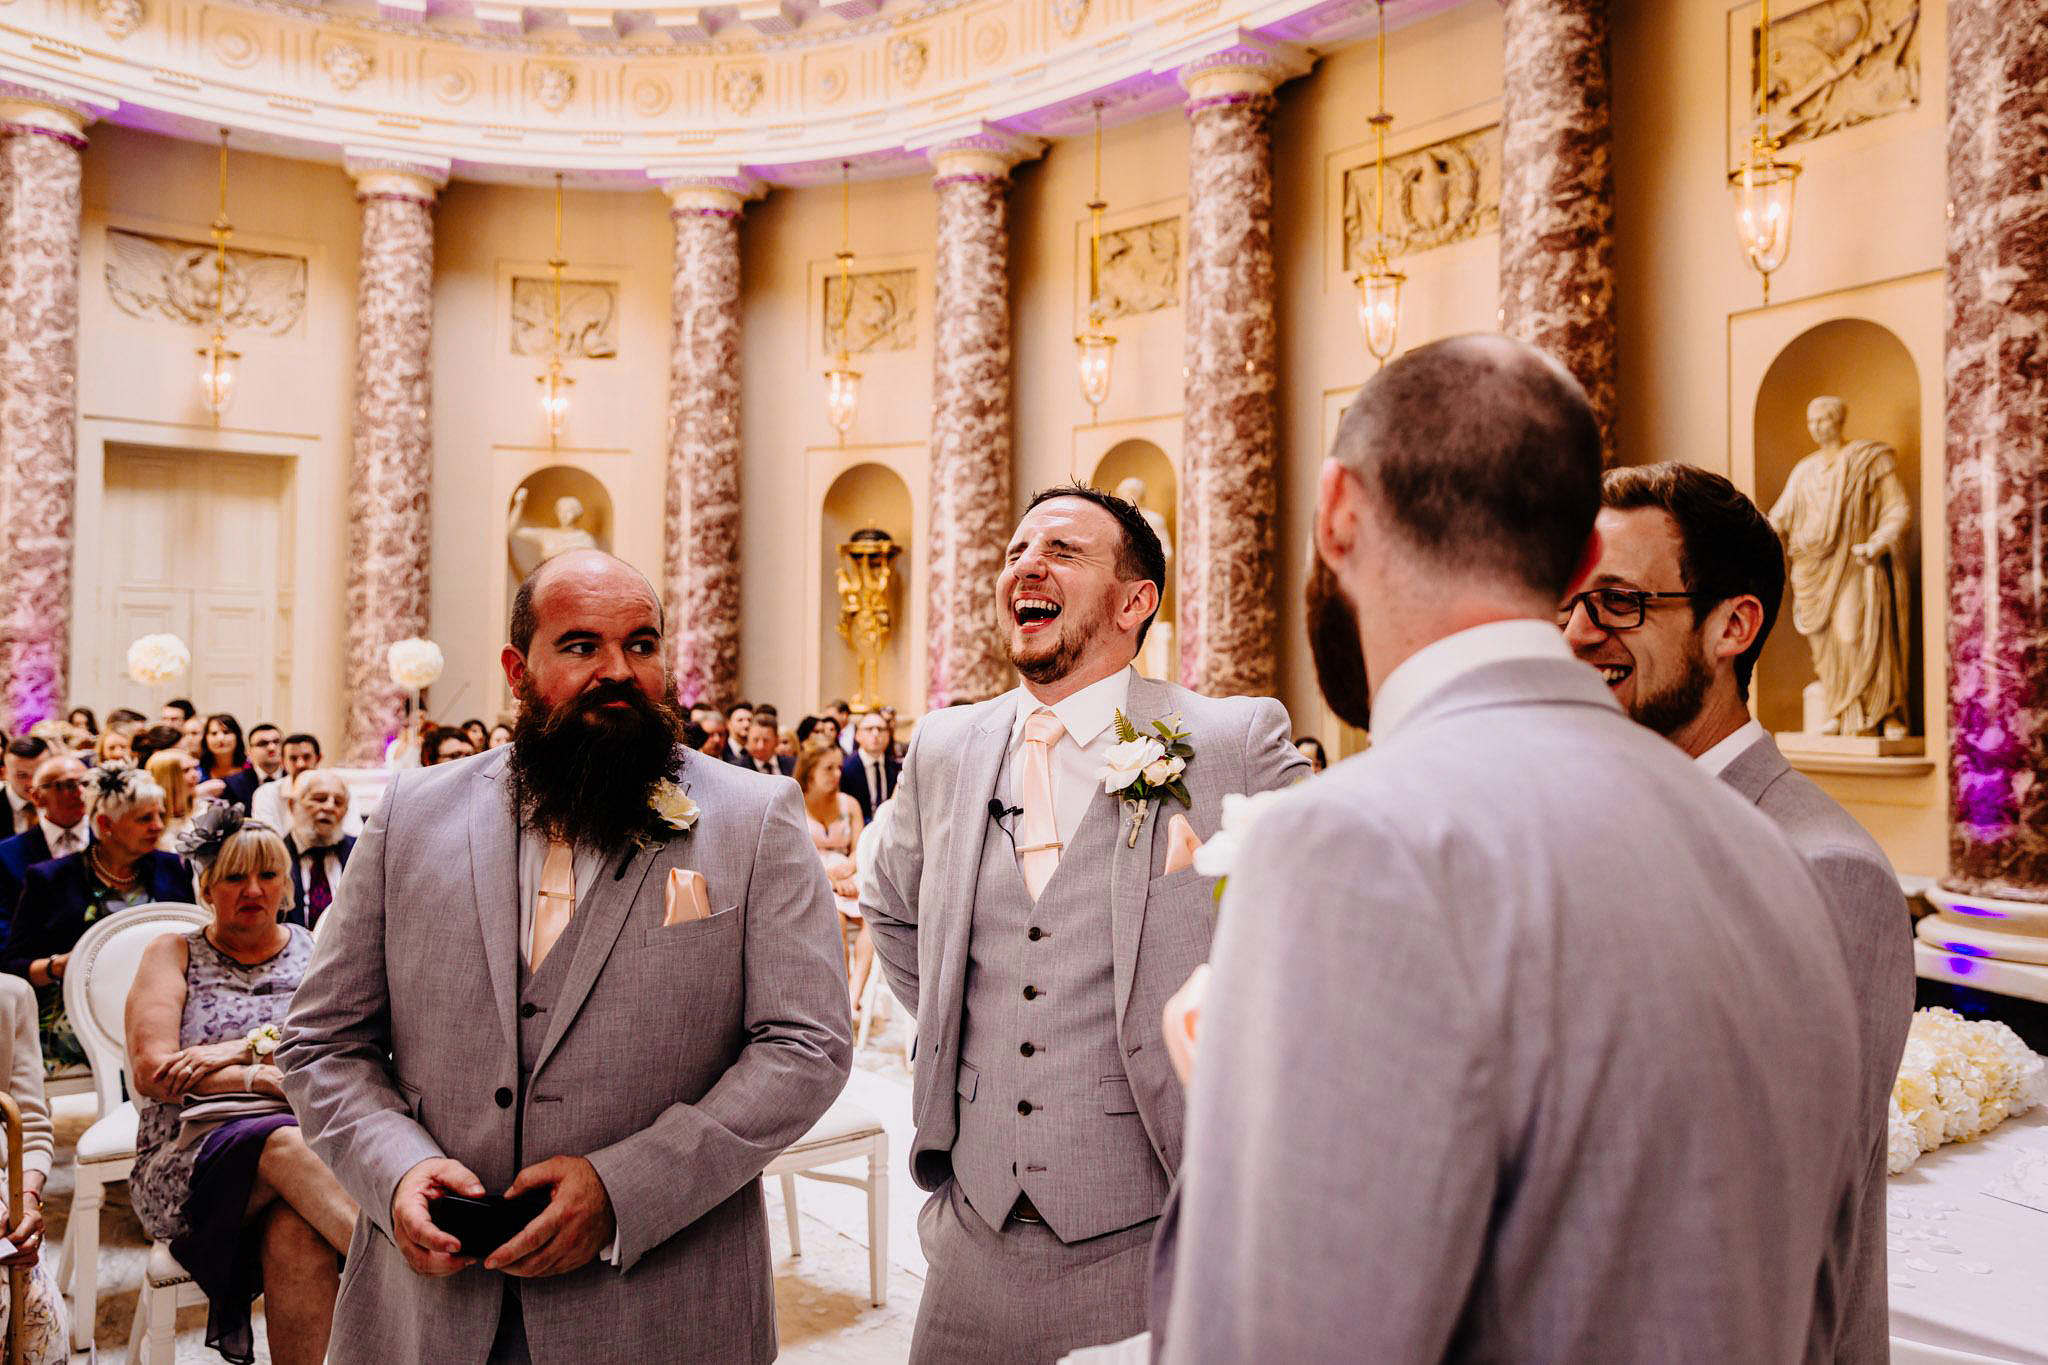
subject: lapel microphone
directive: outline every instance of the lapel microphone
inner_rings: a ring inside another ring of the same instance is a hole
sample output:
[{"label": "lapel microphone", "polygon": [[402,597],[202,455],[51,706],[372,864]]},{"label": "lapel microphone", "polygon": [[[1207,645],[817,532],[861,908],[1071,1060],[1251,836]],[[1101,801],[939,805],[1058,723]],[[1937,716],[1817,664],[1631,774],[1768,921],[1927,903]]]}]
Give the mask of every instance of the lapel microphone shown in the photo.
[{"label": "lapel microphone", "polygon": [[1020,806],[1005,806],[999,798],[991,797],[987,804],[988,815],[990,819],[999,823],[1006,818],[1022,814],[1024,809]]}]

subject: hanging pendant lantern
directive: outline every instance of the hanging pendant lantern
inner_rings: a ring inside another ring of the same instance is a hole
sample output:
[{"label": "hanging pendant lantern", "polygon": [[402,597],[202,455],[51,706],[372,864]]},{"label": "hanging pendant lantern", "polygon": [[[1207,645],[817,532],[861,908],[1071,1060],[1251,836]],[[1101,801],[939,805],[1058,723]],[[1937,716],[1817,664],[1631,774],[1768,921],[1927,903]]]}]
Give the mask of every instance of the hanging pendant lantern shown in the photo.
[{"label": "hanging pendant lantern", "polygon": [[837,255],[839,291],[837,331],[838,344],[833,367],[825,371],[827,418],[843,446],[858,410],[862,375],[851,367],[848,346],[852,300],[851,267],[853,256],[850,247],[850,162],[842,160],[842,245]]},{"label": "hanging pendant lantern", "polygon": [[1393,119],[1386,107],[1386,29],[1385,0],[1378,0],[1378,111],[1368,120],[1374,129],[1376,145],[1375,239],[1366,269],[1353,277],[1359,294],[1358,317],[1365,348],[1382,366],[1395,351],[1401,318],[1402,290],[1406,276],[1390,267],[1385,228],[1386,188],[1386,132]]},{"label": "hanging pendant lantern", "polygon": [[1099,407],[1107,398],[1111,384],[1116,338],[1107,332],[1101,295],[1101,234],[1102,214],[1106,207],[1101,188],[1101,121],[1102,101],[1094,103],[1094,194],[1087,207],[1091,216],[1088,321],[1086,330],[1075,338],[1077,349],[1077,377],[1082,395],[1091,408],[1091,422],[1099,420]]},{"label": "hanging pendant lantern", "polygon": [[563,175],[556,173],[553,206],[553,252],[548,262],[550,277],[550,334],[547,369],[535,377],[540,394],[539,405],[549,449],[556,450],[565,431],[571,405],[570,393],[575,381],[567,374],[563,326],[563,275],[568,263],[563,251]]},{"label": "hanging pendant lantern", "polygon": [[1770,276],[1784,265],[1791,248],[1795,191],[1801,165],[1779,159],[1781,145],[1770,128],[1771,53],[1769,0],[1763,0],[1758,36],[1758,122],[1743,163],[1730,173],[1729,182],[1734,198],[1738,240],[1747,262],[1762,278],[1763,303],[1768,304]]},{"label": "hanging pendant lantern", "polygon": [[196,352],[203,361],[200,370],[201,401],[213,424],[218,427],[234,396],[241,355],[228,347],[226,329],[226,300],[229,269],[227,247],[233,231],[227,211],[229,129],[219,129],[220,146],[218,165],[218,212],[209,232],[215,246],[216,300],[214,324],[208,344]]}]

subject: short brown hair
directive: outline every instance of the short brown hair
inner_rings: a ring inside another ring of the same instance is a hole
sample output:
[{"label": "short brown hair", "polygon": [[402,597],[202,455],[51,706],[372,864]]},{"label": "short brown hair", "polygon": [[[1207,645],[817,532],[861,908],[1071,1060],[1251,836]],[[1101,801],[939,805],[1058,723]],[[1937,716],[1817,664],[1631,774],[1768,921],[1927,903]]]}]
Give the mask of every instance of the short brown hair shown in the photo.
[{"label": "short brown hair", "polygon": [[1695,595],[1692,606],[1696,625],[1716,605],[1741,596],[1752,596],[1762,604],[1763,620],[1755,640],[1734,662],[1738,691],[1746,701],[1755,666],[1780,610],[1786,577],[1784,549],[1777,533],[1755,503],[1725,477],[1688,464],[1670,461],[1608,470],[1602,478],[1602,505],[1613,510],[1657,509],[1667,514],[1675,525],[1680,545],[1679,574],[1684,591]]}]

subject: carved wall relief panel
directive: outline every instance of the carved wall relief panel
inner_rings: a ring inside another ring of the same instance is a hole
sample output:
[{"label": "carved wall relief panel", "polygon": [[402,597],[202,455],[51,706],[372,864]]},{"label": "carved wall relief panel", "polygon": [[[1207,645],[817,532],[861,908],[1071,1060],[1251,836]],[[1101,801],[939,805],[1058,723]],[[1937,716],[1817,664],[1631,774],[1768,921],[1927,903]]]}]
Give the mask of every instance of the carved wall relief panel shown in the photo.
[{"label": "carved wall relief panel", "polygon": [[[916,343],[917,271],[910,269],[850,275],[850,307],[842,294],[840,277],[835,273],[825,277],[823,297],[823,350],[828,354],[910,350]],[[842,344],[842,317],[845,336]]]},{"label": "carved wall relief panel", "polygon": [[[1388,158],[1386,170],[1386,233],[1390,258],[1427,250],[1498,230],[1500,220],[1501,132],[1497,123]],[[1342,197],[1345,271],[1364,270],[1374,239],[1377,184],[1375,162],[1367,161],[1344,172]]]},{"label": "carved wall relief panel", "polygon": [[200,326],[213,324],[217,300],[224,300],[227,328],[276,336],[290,333],[304,313],[309,262],[303,257],[230,248],[223,292],[212,243],[108,228],[104,281],[113,304],[129,316]]},{"label": "carved wall relief panel", "polygon": [[[1811,6],[1772,22],[1771,106],[1774,129],[1786,144],[1806,141],[1917,106],[1920,96],[1920,0],[1822,0]],[[1749,74],[1745,84],[1750,94],[1743,131],[1752,127],[1758,71],[1755,28],[1752,24]]]},{"label": "carved wall relief panel", "polygon": [[[1101,245],[1100,286],[1104,318],[1113,319],[1179,306],[1180,298],[1181,219],[1175,216],[1103,233]],[[1084,300],[1087,263],[1085,254],[1080,258]]]},{"label": "carved wall relief panel", "polygon": [[[616,323],[619,287],[617,282],[563,279],[560,323],[565,356],[581,359],[607,359],[617,356]],[[511,353],[516,356],[546,356],[551,353],[552,283],[547,277],[513,277],[511,284]]]}]

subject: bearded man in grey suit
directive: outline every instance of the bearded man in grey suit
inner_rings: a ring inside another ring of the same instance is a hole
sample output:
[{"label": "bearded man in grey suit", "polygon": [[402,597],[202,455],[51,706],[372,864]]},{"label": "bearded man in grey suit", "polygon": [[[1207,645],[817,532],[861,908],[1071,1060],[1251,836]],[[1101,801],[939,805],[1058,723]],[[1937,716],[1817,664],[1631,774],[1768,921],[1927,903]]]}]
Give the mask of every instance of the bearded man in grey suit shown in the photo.
[{"label": "bearded man in grey suit", "polygon": [[1194,870],[1170,800],[1141,806],[1138,821],[1101,777],[1122,713],[1140,732],[1177,713],[1192,749],[1183,772],[1194,838],[1216,831],[1222,796],[1282,786],[1305,775],[1284,708],[1276,700],[1212,699],[1138,676],[1132,667],[1163,589],[1164,551],[1141,511],[1112,495],[1074,485],[1039,493],[1012,538],[996,591],[999,622],[1024,685],[982,704],[931,712],[917,725],[863,903],[881,962],[898,999],[915,1003],[920,1047],[914,1098],[913,1178],[932,1194],[919,1219],[929,1269],[910,1359],[930,1365],[1053,1361],[1072,1348],[1124,1338],[1144,1327],[1149,1241],[1182,1151],[1183,1095],[1164,1048],[1160,1022],[1163,1001],[1208,954],[1214,885]]},{"label": "bearded man in grey suit", "polygon": [[1764,514],[1728,479],[1691,465],[1666,463],[1607,471],[1598,521],[1602,554],[1585,586],[1560,612],[1568,640],[1580,658],[1600,669],[1623,708],[1743,795],[1786,834],[1812,870],[1841,941],[1859,1007],[1865,1090],[1858,1120],[1867,1146],[1860,1214],[1844,1231],[1853,1265],[1835,1357],[1843,1361],[1884,1360],[1889,1340],[1885,1199],[1888,1106],[1915,999],[1911,917],[1892,866],[1870,835],[1812,780],[1794,770],[1747,707],[1751,677],[1781,605],[1786,575],[1783,546]]},{"label": "bearded man in grey suit", "polygon": [[1580,387],[1547,355],[1501,337],[1462,337],[1410,350],[1369,380],[1344,416],[1320,479],[1309,612],[1316,672],[1337,714],[1373,731],[1374,746],[1273,802],[1247,832],[1224,898],[1193,1083],[1177,1225],[1162,1231],[1161,1262],[1171,1268],[1162,1347],[1165,1361],[1798,1361],[1833,1340],[1841,1270],[1834,1230],[1853,1209],[1863,1155],[1854,1001],[1811,874],[1781,834],[1739,796],[1623,714],[1596,673],[1571,657],[1553,618],[1595,555],[1601,452],[1597,426]]},{"label": "bearded man in grey suit", "polygon": [[[758,1173],[831,1105],[850,1070],[850,1024],[835,914],[794,786],[680,749],[681,720],[663,664],[661,608],[650,584],[627,564],[594,550],[552,558],[519,587],[502,664],[522,709],[509,747],[396,778],[360,839],[283,1033],[284,1086],[311,1144],[361,1206],[336,1307],[333,1357],[353,1361],[765,1362],[777,1353],[768,1241]],[[431,1214],[433,1198],[545,1193],[547,1206],[478,1267]]]}]

